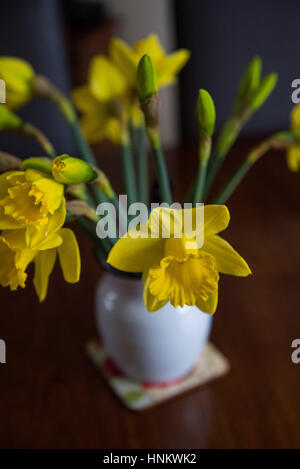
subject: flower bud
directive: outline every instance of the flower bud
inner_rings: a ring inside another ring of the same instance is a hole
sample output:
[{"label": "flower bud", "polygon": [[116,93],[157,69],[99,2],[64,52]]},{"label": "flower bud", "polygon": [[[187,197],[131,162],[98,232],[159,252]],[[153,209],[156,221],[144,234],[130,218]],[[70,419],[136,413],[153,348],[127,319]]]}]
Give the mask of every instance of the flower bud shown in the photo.
[{"label": "flower bud", "polygon": [[210,94],[204,89],[200,89],[198,95],[196,110],[196,114],[199,126],[202,131],[211,137],[214,131],[215,123],[216,116],[214,103],[212,98]]},{"label": "flower bud", "polygon": [[19,129],[23,126],[23,122],[21,118],[17,115],[11,111],[4,105],[0,105],[0,130],[14,130]]},{"label": "flower bud", "polygon": [[38,171],[46,173],[51,174],[52,170],[52,163],[50,159],[46,158],[31,157],[24,160],[23,159],[22,165],[24,169],[34,169]]},{"label": "flower bud", "polygon": [[258,109],[262,106],[269,96],[273,90],[276,85],[277,81],[277,77],[278,78],[276,73],[272,73],[263,78],[263,79],[256,89],[254,91],[251,97],[249,107],[252,112],[256,111]]},{"label": "flower bud", "polygon": [[0,57],[0,78],[4,80],[6,88],[6,102],[9,108],[14,109],[21,106],[31,99],[33,95],[32,82],[34,75],[34,71],[29,63],[21,59],[13,57]]},{"label": "flower bud", "polygon": [[158,90],[156,77],[156,73],[151,59],[149,55],[144,55],[140,61],[138,65],[137,72],[137,92],[140,102],[143,103],[150,98],[152,95],[157,94]]},{"label": "flower bud", "polygon": [[238,107],[242,104],[249,94],[252,93],[255,88],[259,85],[261,73],[262,63],[260,56],[255,56],[250,62],[247,67],[243,74],[239,85],[238,90],[235,106]]},{"label": "flower bud", "polygon": [[89,182],[97,177],[97,173],[89,164],[82,160],[77,158],[71,157],[66,154],[64,154],[55,158],[52,164],[52,174],[54,179],[58,182],[65,184],[69,184],[74,185]]}]

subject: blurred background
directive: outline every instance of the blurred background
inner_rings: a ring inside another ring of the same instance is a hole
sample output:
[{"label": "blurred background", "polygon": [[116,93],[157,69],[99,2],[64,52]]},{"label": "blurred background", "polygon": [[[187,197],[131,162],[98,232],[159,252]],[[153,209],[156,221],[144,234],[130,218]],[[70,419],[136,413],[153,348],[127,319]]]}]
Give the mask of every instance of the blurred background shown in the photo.
[{"label": "blurred background", "polygon": [[[120,404],[85,356],[84,349],[86,342],[96,336],[94,313],[94,292],[102,271],[94,258],[89,240],[77,229],[82,261],[81,281],[75,286],[64,283],[58,267],[52,276],[47,300],[39,305],[31,284],[24,290],[12,293],[6,288],[0,288],[0,338],[7,340],[7,365],[0,365],[0,448],[27,448],[273,448],[300,447],[300,399],[299,365],[292,364],[290,357],[292,340],[300,336],[299,266],[300,204],[299,173],[292,174],[287,167],[284,152],[273,151],[256,164],[229,202],[231,222],[224,236],[249,263],[254,275],[243,280],[222,276],[218,311],[214,319],[212,340],[229,360],[232,369],[227,376],[176,400],[143,414],[131,413]],[[184,46],[192,51],[191,59],[180,74],[178,84],[161,91],[160,119],[170,175],[177,195],[182,195],[197,169],[197,128],[194,116],[195,101],[199,87],[209,90],[217,106],[217,133],[228,115],[242,71],[255,54],[262,56],[264,75],[276,70],[279,75],[278,85],[266,103],[244,128],[241,137],[232,149],[217,182],[223,185],[252,146],[261,137],[289,127],[289,114],[293,106],[291,99],[291,83],[299,74],[300,53],[299,28],[300,0],[278,1],[268,0],[50,0],[1,0],[0,55],[20,56],[30,62],[38,73],[45,74],[66,93],[86,81],[89,62],[93,55],[106,53],[111,35],[120,36],[131,44],[152,32],[158,34],[167,53]],[[53,142],[58,153],[78,154],[68,127],[52,104],[35,100],[20,109],[20,114],[43,130]],[[99,163],[119,190],[121,177],[118,148],[106,141],[93,147]],[[32,140],[0,132],[0,150],[26,157],[40,154],[40,148]]]},{"label": "blurred background", "polygon": [[[190,61],[180,75],[180,84],[161,91],[161,114],[162,132],[165,144],[171,146],[197,139],[197,129],[194,114],[195,101],[199,87],[208,89],[214,97],[217,110],[217,131],[228,114],[241,73],[255,53],[263,57],[264,75],[274,70],[279,73],[279,82],[272,97],[243,131],[243,136],[264,134],[273,130],[287,127],[291,105],[291,81],[298,76],[298,22],[299,4],[297,0],[289,0],[287,9],[285,2],[251,0],[247,2],[214,0],[56,0],[12,0],[1,2],[2,24],[0,35],[0,54],[20,56],[32,63],[36,71],[49,76],[58,87],[68,93],[73,86],[85,83],[89,61],[94,54],[107,52],[109,38],[114,34],[120,36],[131,44],[152,32],[157,32],[168,53],[182,46],[190,49],[192,53]],[[49,103],[44,103],[42,112],[38,102],[31,102],[21,113],[45,130],[60,152],[73,151],[69,130],[63,120]],[[39,151],[34,144],[25,140],[21,142],[10,136],[0,135],[1,147],[22,155]]]}]

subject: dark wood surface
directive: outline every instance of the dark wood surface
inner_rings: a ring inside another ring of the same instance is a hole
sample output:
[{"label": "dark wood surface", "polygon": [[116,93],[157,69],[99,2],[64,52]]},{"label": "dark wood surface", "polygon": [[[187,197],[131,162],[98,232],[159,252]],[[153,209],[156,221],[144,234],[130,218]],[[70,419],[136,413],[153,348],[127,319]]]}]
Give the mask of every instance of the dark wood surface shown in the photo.
[{"label": "dark wood surface", "polygon": [[[0,448],[234,448],[300,448],[300,366],[291,362],[291,341],[300,337],[300,304],[299,295],[300,273],[300,193],[299,188],[300,174],[292,174],[287,169],[283,153],[273,153],[265,157],[249,175],[244,184],[228,204],[231,214],[231,225],[224,235],[249,262],[254,275],[243,279],[223,276],[220,283],[220,300],[213,327],[212,340],[230,360],[231,370],[227,376],[177,399],[141,414],[131,412],[123,408],[85,356],[84,349],[87,340],[96,336],[93,305],[95,287],[101,275],[101,270],[94,259],[88,241],[79,233],[83,266],[81,282],[76,287],[64,283],[58,268],[52,277],[47,301],[39,306],[31,285],[24,290],[12,294],[6,289],[0,289],[0,337],[7,343],[7,364],[0,366]],[[168,157],[177,194],[182,192],[195,170],[196,151],[193,147],[171,152]],[[236,147],[224,170],[226,176],[237,161],[243,157],[247,148],[247,144]],[[116,155],[100,159],[103,166],[114,177],[119,160]]]}]

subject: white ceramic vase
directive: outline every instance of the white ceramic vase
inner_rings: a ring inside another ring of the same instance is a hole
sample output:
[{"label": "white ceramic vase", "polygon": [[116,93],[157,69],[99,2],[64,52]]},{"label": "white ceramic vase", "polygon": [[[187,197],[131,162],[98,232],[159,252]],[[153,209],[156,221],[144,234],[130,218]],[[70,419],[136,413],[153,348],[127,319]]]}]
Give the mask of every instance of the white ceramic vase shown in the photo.
[{"label": "white ceramic vase", "polygon": [[208,339],[211,327],[212,317],[202,312],[196,307],[179,307],[175,308],[169,303],[156,312],[150,313],[146,310],[143,300],[143,288],[141,280],[117,276],[106,272],[99,282],[96,293],[96,321],[101,338],[110,356],[126,375],[138,380],[156,383],[174,380],[182,377],[192,369]]}]

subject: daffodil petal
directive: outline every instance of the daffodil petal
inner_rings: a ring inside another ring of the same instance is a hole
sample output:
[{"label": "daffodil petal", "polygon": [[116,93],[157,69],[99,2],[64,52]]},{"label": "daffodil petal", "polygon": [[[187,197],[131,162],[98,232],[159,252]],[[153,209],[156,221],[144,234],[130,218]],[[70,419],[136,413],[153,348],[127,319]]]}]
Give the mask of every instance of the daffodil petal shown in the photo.
[{"label": "daffodil petal", "polygon": [[47,294],[49,279],[49,277],[54,267],[56,259],[56,249],[50,249],[52,250],[43,251],[39,253],[35,259],[35,270],[33,282],[36,292],[39,298],[40,302],[44,301]]},{"label": "daffodil petal", "polygon": [[123,94],[125,90],[126,86],[126,81],[121,73],[115,65],[108,59],[104,56],[99,55],[93,58],[91,63],[89,77],[89,88],[91,92],[95,97],[101,101],[111,100]]},{"label": "daffodil petal", "polygon": [[296,172],[300,170],[300,146],[293,146],[287,149],[287,163],[288,167],[291,171]]},{"label": "daffodil petal", "polygon": [[59,235],[62,237],[63,241],[62,245],[58,247],[57,252],[58,250],[59,259],[63,274],[65,280],[70,283],[75,283],[79,281],[80,276],[81,264],[79,248],[77,242],[76,238],[72,230],[67,228],[63,228],[59,231]]},{"label": "daffodil petal", "polygon": [[8,178],[9,172],[6,172],[0,175],[0,200],[1,200],[7,196],[8,189],[11,185],[11,183]]},{"label": "daffodil petal", "polygon": [[37,187],[39,191],[44,192],[47,206],[47,210],[52,214],[58,209],[61,204],[63,196],[64,190],[64,186],[61,184],[49,178],[42,178],[37,180],[33,182],[33,187]]},{"label": "daffodil petal", "polygon": [[142,56],[146,54],[150,56],[154,63],[158,62],[158,61],[164,57],[164,51],[162,47],[158,35],[152,33],[146,38],[139,41],[134,44],[133,48],[137,55],[138,61],[142,58]]},{"label": "daffodil petal", "polygon": [[135,83],[136,79],[136,71],[137,63],[136,56],[132,50],[125,42],[118,38],[112,38],[110,42],[109,49],[110,56],[119,69],[124,73],[131,82],[131,83]]},{"label": "daffodil petal", "polygon": [[298,137],[299,137],[300,133],[300,106],[298,103],[293,109],[291,113],[291,127],[294,134]]},{"label": "daffodil petal", "polygon": [[164,240],[160,238],[150,238],[152,237],[144,238],[140,237],[136,238],[131,237],[132,231],[129,231],[124,237],[120,238],[112,248],[108,256],[107,262],[119,270],[130,272],[142,272],[147,269],[147,266],[158,265],[163,256],[164,248]]},{"label": "daffodil petal", "polygon": [[4,287],[9,286],[12,291],[16,290],[19,286],[24,288],[27,275],[23,270],[16,268],[15,261],[15,252],[11,250],[7,244],[4,240],[0,238],[0,256],[1,260],[0,267],[0,284]]},{"label": "daffodil petal", "polygon": [[44,227],[40,228],[45,231],[50,232],[58,231],[63,225],[65,221],[66,217],[66,203],[65,198],[63,198],[59,207],[53,214],[48,216],[48,221],[47,223]]},{"label": "daffodil petal", "polygon": [[161,61],[157,67],[157,75],[158,85],[161,86],[168,84],[174,80],[174,76],[182,69],[188,60],[190,56],[190,52],[186,49],[181,49],[166,57]]},{"label": "daffodil petal", "polygon": [[228,210],[225,205],[204,205],[204,224],[205,238],[211,234],[215,234],[222,231],[227,228],[230,220],[230,215]]},{"label": "daffodil petal", "polygon": [[26,228],[26,243],[29,248],[41,251],[44,250],[52,249],[61,245],[63,241],[61,236],[56,232],[48,232],[42,231],[38,228],[33,225]]},{"label": "daffodil petal", "polygon": [[152,295],[149,289],[149,285],[151,281],[151,277],[149,276],[148,271],[147,271],[143,273],[143,282],[144,286],[143,295],[144,302],[146,307],[149,312],[154,312],[162,308],[168,301],[168,299],[162,301],[158,300],[155,296]]},{"label": "daffodil petal", "polygon": [[210,293],[208,298],[205,302],[203,299],[199,298],[197,299],[196,304],[196,305],[202,312],[210,314],[214,314],[216,310],[218,302],[218,289],[216,289]]},{"label": "daffodil petal", "polygon": [[91,114],[84,114],[80,121],[81,128],[84,135],[86,139],[89,143],[97,143],[105,138],[105,120],[101,118],[101,114],[97,113],[93,113]]},{"label": "daffodil petal", "polygon": [[72,92],[72,97],[76,107],[78,108],[78,110],[84,113],[97,113],[101,104],[95,98],[91,93],[87,85],[83,85],[74,89]]},{"label": "daffodil petal", "polygon": [[246,262],[232,247],[229,243],[217,235],[212,235],[205,238],[204,244],[202,250],[211,254],[215,258],[217,270],[222,273],[227,274],[238,276],[248,276],[251,272],[250,268]]}]

